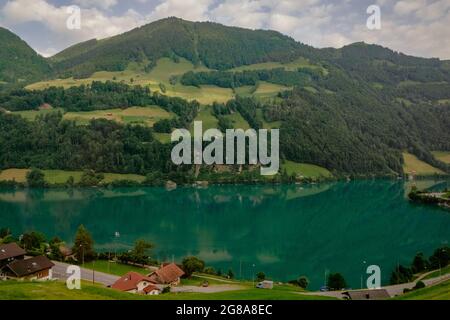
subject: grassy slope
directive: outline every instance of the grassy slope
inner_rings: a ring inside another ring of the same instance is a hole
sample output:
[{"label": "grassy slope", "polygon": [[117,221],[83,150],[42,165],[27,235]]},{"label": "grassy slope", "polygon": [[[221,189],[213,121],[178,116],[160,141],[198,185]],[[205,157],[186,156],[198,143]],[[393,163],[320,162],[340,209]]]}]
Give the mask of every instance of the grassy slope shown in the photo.
[{"label": "grassy slope", "polygon": [[449,274],[450,272],[450,265],[440,270],[437,270],[425,277],[424,279],[430,279],[441,276],[442,275]]},{"label": "grassy slope", "polygon": [[289,175],[293,174],[300,175],[307,177],[317,178],[322,177],[330,177],[333,175],[326,169],[315,165],[309,164],[297,163],[290,161],[284,161],[286,162],[282,164],[282,168],[286,170]]},{"label": "grassy slope", "polygon": [[189,293],[167,294],[156,296],[143,296],[120,292],[84,282],[81,290],[68,290],[63,282],[24,282],[9,281],[5,282],[0,282],[0,299],[7,300],[144,300],[148,299],[163,300],[227,300],[229,299],[236,300],[303,300],[326,299],[327,298],[302,295],[287,291],[282,287],[279,291],[276,287],[272,290],[250,289],[207,294],[197,293]]},{"label": "grassy slope", "polygon": [[[162,91],[160,84],[164,84],[166,95],[180,97],[189,100],[196,100],[203,104],[210,104],[214,102],[225,102],[231,99],[237,94],[247,96],[254,94],[255,97],[262,98],[274,97],[280,91],[290,90],[291,88],[263,82],[259,84],[255,92],[253,87],[245,87],[236,89],[236,93],[231,89],[208,85],[198,87],[186,86],[177,83],[173,85],[169,82],[171,78],[180,76],[185,73],[191,71],[211,71],[204,66],[196,67],[190,62],[182,58],[177,64],[168,58],[162,58],[157,61],[156,66],[149,72],[144,71],[144,64],[131,63],[126,70],[119,72],[111,72],[103,71],[94,73],[91,77],[84,79],[76,79],[70,78],[64,79],[60,79],[38,82],[27,86],[27,89],[41,90],[53,86],[61,86],[66,88],[83,84],[88,84],[94,81],[112,81],[123,82],[130,85],[136,85],[149,86],[152,91]],[[270,69],[282,67],[288,70],[296,70],[300,67],[319,68],[326,72],[322,67],[312,65],[303,58],[288,64],[272,63],[273,62],[245,66],[231,70],[233,71]]]},{"label": "grassy slope", "polygon": [[109,120],[113,120],[120,123],[129,124],[142,124],[151,127],[158,121],[162,119],[169,119],[174,117],[174,115],[157,106],[151,106],[147,107],[133,107],[125,109],[114,109],[102,110],[87,112],[69,112],[64,115],[64,119],[73,120],[80,124],[86,124],[91,120],[101,118]]},{"label": "grassy slope", "polygon": [[450,281],[447,281],[438,285],[417,290],[406,294],[394,299],[401,300],[450,300]]},{"label": "grassy slope", "polygon": [[434,151],[436,152],[432,152],[435,158],[445,163],[450,164],[450,152]]},{"label": "grassy slope", "polygon": [[419,175],[426,175],[441,174],[444,172],[443,171],[432,166],[420,160],[415,156],[411,154],[407,153],[403,153],[404,161],[404,165],[403,169],[405,173],[410,173],[414,172]]},{"label": "grassy slope", "polygon": [[[48,183],[53,184],[62,184],[66,182],[71,175],[74,179],[75,183],[79,182],[83,173],[82,171],[74,171],[52,170],[43,170],[45,175],[45,179]],[[7,169],[0,172],[0,181],[10,181],[14,180],[17,182],[26,182],[26,175],[29,170],[27,169]],[[103,183],[110,183],[114,181],[123,180],[129,180],[137,182],[143,182],[146,177],[134,174],[125,174],[105,173]]]}]

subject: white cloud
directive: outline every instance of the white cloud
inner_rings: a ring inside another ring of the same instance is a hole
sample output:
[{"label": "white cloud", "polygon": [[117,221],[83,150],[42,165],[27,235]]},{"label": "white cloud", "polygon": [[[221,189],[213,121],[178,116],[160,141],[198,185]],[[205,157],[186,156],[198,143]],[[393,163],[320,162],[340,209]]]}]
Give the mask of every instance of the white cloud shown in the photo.
[{"label": "white cloud", "polygon": [[2,13],[8,25],[14,25],[27,22],[40,22],[53,32],[63,35],[75,41],[81,41],[94,38],[103,38],[112,36],[129,30],[144,23],[144,18],[134,10],[129,10],[120,16],[109,16],[99,9],[93,8],[81,10],[81,30],[69,30],[65,24],[70,15],[67,11],[67,6],[56,7],[44,0],[16,0],[10,1],[3,8]]},{"label": "white cloud", "polygon": [[188,20],[195,21],[201,21],[208,20],[208,12],[209,6],[214,2],[211,0],[165,0],[155,7],[153,11],[149,16],[150,20],[155,20],[168,17],[170,16],[174,16]]},{"label": "white cloud", "polygon": [[118,0],[74,0],[76,4],[78,4],[84,7],[89,8],[95,7],[98,8],[107,9],[115,6],[118,2]]},{"label": "white cloud", "polygon": [[398,1],[394,7],[394,12],[401,15],[406,15],[425,7],[427,4],[427,0],[406,0],[402,1]]}]

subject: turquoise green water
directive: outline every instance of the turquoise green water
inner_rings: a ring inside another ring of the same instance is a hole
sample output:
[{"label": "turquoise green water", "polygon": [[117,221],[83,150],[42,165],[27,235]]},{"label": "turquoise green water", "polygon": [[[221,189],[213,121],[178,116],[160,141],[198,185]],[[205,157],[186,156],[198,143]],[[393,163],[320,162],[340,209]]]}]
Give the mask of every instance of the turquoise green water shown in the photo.
[{"label": "turquoise green water", "polygon": [[[311,289],[316,289],[323,284],[326,271],[341,272],[353,288],[359,287],[365,264],[378,264],[382,270],[383,283],[388,283],[391,272],[397,263],[408,264],[418,250],[430,255],[435,248],[448,243],[450,236],[450,212],[437,208],[412,204],[405,197],[405,184],[400,181],[359,181],[306,186],[215,186],[204,189],[182,188],[173,191],[151,188],[121,189],[116,190],[32,191],[0,192],[0,227],[10,227],[15,234],[35,229],[44,232],[49,238],[56,235],[70,243],[77,227],[82,223],[91,231],[99,250],[127,250],[138,237],[148,239],[156,245],[154,256],[160,260],[179,260],[186,255],[195,255],[205,260],[208,264],[225,272],[232,268],[237,277],[251,279],[256,272],[262,271],[274,279],[285,281],[305,274],[311,281]],[[120,233],[120,239],[113,238],[116,231]],[[420,182],[428,187],[434,183]]]}]

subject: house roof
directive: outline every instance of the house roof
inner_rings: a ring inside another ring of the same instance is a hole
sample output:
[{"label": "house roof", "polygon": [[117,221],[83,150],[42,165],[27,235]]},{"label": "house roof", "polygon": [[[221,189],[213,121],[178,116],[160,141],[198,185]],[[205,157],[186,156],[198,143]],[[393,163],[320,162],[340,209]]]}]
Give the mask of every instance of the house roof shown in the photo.
[{"label": "house roof", "polygon": [[355,300],[379,300],[391,298],[388,292],[384,289],[373,289],[371,290],[359,290],[344,292],[343,294],[348,296],[350,299]]},{"label": "house roof", "polygon": [[42,256],[38,256],[29,259],[23,260],[17,260],[10,263],[6,266],[18,277],[22,277],[33,274],[37,272],[49,269],[55,265],[46,257]]},{"label": "house roof", "polygon": [[15,243],[10,243],[8,244],[0,245],[0,261],[3,260],[15,257],[22,256],[26,254],[26,251],[19,246]]},{"label": "house roof", "polygon": [[148,293],[152,291],[157,290],[159,291],[160,289],[156,286],[153,284],[151,284],[149,285],[143,289],[144,293],[148,294]]},{"label": "house roof", "polygon": [[179,278],[185,274],[184,271],[175,264],[173,263],[169,263],[171,264],[165,265],[148,276],[153,280],[153,281],[159,283],[164,284],[168,284],[178,280]]},{"label": "house roof", "polygon": [[111,288],[122,291],[128,291],[132,290],[137,289],[137,285],[142,281],[147,281],[151,283],[153,282],[150,278],[141,274],[134,272],[129,272],[123,276],[114,283],[111,287]]}]

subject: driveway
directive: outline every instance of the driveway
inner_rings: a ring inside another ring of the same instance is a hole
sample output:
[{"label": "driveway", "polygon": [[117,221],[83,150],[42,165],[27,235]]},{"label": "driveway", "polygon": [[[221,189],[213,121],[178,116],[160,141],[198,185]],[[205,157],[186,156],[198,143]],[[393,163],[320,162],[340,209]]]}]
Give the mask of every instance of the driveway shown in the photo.
[{"label": "driveway", "polygon": [[[111,285],[121,277],[113,275],[95,271],[89,269],[81,268],[81,279],[92,282],[94,278],[94,282],[107,286]],[[61,263],[63,262],[51,261],[56,265],[52,268],[53,278],[63,280],[65,281],[69,275],[65,272],[70,265],[71,264]]]},{"label": "driveway", "polygon": [[245,289],[245,287],[237,285],[211,285],[207,287],[195,286],[183,286],[173,287],[171,288],[171,292],[176,293],[188,292],[203,293],[215,293],[220,292],[233,291]]}]

